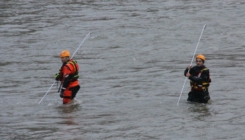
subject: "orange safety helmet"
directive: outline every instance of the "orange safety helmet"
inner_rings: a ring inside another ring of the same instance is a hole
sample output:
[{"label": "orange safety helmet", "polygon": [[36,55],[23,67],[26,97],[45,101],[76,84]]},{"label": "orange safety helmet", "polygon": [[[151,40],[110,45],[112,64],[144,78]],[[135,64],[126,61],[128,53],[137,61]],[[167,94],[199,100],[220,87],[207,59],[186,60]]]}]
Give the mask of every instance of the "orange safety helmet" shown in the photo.
[{"label": "orange safety helmet", "polygon": [[60,57],[70,57],[70,54],[68,50],[64,50],[60,53]]},{"label": "orange safety helmet", "polygon": [[200,54],[199,53],[196,57],[196,59],[202,59],[204,62],[206,60],[204,55]]}]

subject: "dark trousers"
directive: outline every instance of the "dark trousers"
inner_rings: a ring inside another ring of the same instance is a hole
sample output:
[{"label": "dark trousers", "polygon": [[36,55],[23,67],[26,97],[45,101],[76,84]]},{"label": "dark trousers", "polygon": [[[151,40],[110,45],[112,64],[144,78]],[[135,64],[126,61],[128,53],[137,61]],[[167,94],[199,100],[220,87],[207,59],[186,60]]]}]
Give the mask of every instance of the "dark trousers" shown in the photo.
[{"label": "dark trousers", "polygon": [[73,87],[68,90],[72,91],[72,98],[70,99],[74,99],[76,96],[76,95],[80,88],[79,84],[78,86]]},{"label": "dark trousers", "polygon": [[187,101],[195,102],[202,103],[207,103],[210,98],[208,90],[204,91],[195,91],[193,90],[189,92]]}]

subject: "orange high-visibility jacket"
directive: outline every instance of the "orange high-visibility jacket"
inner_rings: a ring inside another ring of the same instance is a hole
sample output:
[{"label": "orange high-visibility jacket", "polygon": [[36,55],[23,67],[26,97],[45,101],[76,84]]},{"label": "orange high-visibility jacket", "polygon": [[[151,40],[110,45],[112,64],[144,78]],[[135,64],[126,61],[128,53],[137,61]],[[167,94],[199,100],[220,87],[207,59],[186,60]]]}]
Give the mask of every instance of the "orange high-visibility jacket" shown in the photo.
[{"label": "orange high-visibility jacket", "polygon": [[78,73],[79,69],[79,66],[76,61],[72,60],[69,60],[66,64],[62,66],[61,71],[61,75],[62,79],[61,80],[63,84],[64,89],[65,88],[69,88],[74,87],[78,85],[79,85],[78,79],[79,77]]}]

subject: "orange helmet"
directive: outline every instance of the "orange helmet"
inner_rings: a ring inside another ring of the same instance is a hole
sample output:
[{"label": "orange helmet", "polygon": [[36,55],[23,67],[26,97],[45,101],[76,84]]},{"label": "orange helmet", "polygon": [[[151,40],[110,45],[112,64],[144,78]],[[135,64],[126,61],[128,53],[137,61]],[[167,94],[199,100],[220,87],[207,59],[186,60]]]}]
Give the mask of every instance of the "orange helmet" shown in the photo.
[{"label": "orange helmet", "polygon": [[60,57],[70,57],[70,54],[68,50],[64,50],[60,53]]},{"label": "orange helmet", "polygon": [[196,57],[196,59],[202,59],[204,62],[206,60],[204,55],[200,54],[199,53]]}]

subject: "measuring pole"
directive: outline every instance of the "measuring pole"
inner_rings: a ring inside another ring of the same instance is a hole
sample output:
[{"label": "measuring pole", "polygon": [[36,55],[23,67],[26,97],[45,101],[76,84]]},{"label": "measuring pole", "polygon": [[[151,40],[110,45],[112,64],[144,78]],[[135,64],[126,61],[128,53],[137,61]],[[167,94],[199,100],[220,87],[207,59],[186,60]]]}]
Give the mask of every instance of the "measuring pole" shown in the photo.
[{"label": "measuring pole", "polygon": [[[203,33],[206,27],[206,23],[203,27],[202,31],[197,44],[192,58],[190,66],[192,66],[193,61],[197,50],[199,44]],[[183,84],[181,92],[177,103],[177,107],[179,104],[179,102],[182,95],[183,91],[187,78],[187,76],[184,81],[184,84]],[[187,73],[191,70],[189,69]]]},{"label": "measuring pole", "polygon": [[[83,40],[77,49],[76,49],[71,58],[72,59],[75,54],[85,41],[90,35],[91,33],[90,31]],[[54,81],[52,85],[50,87],[46,93],[41,99],[38,104],[40,104],[42,101],[46,96],[49,92],[55,83],[57,81]]]}]

